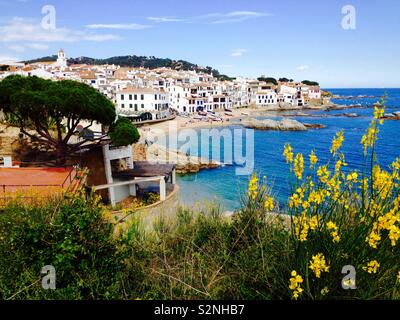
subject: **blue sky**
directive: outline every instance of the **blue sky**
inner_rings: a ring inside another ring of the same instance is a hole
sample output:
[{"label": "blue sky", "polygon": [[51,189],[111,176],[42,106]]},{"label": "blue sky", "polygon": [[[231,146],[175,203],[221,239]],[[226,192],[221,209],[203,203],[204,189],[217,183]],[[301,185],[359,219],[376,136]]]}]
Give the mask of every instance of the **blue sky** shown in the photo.
[{"label": "blue sky", "polygon": [[[204,66],[209,65],[231,76],[244,76],[255,77],[262,75],[292,78],[296,80],[310,79],[319,81],[323,87],[400,87],[400,0],[288,0],[284,1],[262,0],[165,0],[161,1],[123,0],[106,1],[84,0],[0,0],[0,60],[35,58],[56,53],[60,47],[65,49],[67,56],[86,56],[102,58],[130,54],[184,59]],[[56,10],[56,30],[46,30],[41,27],[42,9],[46,5],[53,5]],[[356,30],[344,30],[341,25],[343,16],[341,8],[345,5],[352,5],[356,10]]]}]

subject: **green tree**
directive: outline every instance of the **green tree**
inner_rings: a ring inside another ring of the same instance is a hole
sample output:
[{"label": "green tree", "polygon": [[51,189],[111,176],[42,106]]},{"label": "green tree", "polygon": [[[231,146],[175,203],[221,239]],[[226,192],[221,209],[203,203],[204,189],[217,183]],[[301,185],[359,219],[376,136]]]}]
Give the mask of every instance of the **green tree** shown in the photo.
[{"label": "green tree", "polygon": [[256,80],[265,82],[269,83],[273,83],[275,85],[279,84],[278,83],[276,79],[271,77],[266,77],[262,76],[260,77]]},{"label": "green tree", "polygon": [[116,117],[115,107],[112,102],[94,88],[82,83],[66,80],[56,82],[35,77],[10,76],[0,82],[0,108],[8,118],[12,118],[22,133],[29,137],[33,140],[51,146],[56,150],[57,164],[64,165],[68,156],[74,154],[83,147],[88,148],[93,146],[106,136],[102,135],[94,138],[81,136],[79,142],[70,143],[72,137],[78,133],[77,127],[83,120],[89,124],[80,132],[86,132],[95,121],[107,127],[112,125]]},{"label": "green tree", "polygon": [[109,135],[112,141],[114,146],[124,146],[129,145],[138,141],[140,137],[140,135],[136,127],[135,128],[128,119],[124,118],[119,118],[110,128]]},{"label": "green tree", "polygon": [[303,79],[302,83],[309,86],[319,86],[319,83],[314,81],[304,80]]}]

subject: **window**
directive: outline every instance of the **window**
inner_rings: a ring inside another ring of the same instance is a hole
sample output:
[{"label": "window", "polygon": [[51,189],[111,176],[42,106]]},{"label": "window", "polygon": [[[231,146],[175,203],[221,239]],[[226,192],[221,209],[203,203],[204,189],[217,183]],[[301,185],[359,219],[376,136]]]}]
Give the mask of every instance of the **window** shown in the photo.
[{"label": "window", "polygon": [[130,93],[129,98],[129,100],[132,100],[132,95]]},{"label": "window", "polygon": [[141,100],[144,100],[144,95],[142,93],[141,98]]},{"label": "window", "polygon": [[144,109],[144,104],[141,104],[141,108]]},{"label": "window", "polygon": [[132,103],[131,105],[130,103],[129,108],[132,109],[133,107]]},{"label": "window", "polygon": [[135,111],[138,111],[138,104],[135,104],[134,107]]},{"label": "window", "polygon": [[121,108],[125,108],[125,105],[123,104],[121,104]]},{"label": "window", "polygon": [[134,100],[139,100],[137,98],[137,94],[134,95]]},{"label": "window", "polygon": [[124,96],[125,95],[121,94],[121,100],[124,100]]},{"label": "window", "polygon": [[157,100],[157,94],[155,94],[154,98],[155,96],[155,100]]}]

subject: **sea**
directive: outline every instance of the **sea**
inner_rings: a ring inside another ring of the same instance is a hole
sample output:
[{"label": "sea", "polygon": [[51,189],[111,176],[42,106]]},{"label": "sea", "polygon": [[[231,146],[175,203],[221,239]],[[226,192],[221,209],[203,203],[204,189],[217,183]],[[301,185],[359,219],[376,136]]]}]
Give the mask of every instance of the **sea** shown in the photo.
[{"label": "sea", "polygon": [[[342,148],[348,166],[345,170],[356,170],[363,171],[365,167],[365,161],[363,155],[363,149],[360,143],[361,139],[373,117],[373,104],[385,97],[386,113],[400,111],[400,89],[331,89],[326,89],[339,98],[331,100],[337,104],[350,106],[355,105],[361,105],[362,107],[330,111],[302,111],[305,115],[292,118],[305,123],[323,124],[326,128],[303,131],[290,132],[274,131],[254,131],[254,172],[261,177],[266,177],[267,183],[273,195],[279,202],[281,207],[285,207],[293,186],[293,178],[290,174],[286,162],[282,155],[285,143],[290,143],[296,153],[302,152],[308,165],[308,155],[313,149],[320,160],[321,164],[329,160],[331,143],[335,134],[341,130],[345,131],[345,141]],[[220,206],[222,211],[232,211],[241,207],[241,200],[249,180],[249,175],[237,176],[237,165],[227,165],[216,169],[204,170],[197,173],[186,175],[179,175],[177,181],[181,188],[180,196],[181,203],[188,206],[201,205],[214,202]],[[387,169],[394,160],[400,156],[400,121],[385,121],[381,128],[376,150],[380,165]],[[258,119],[271,119],[276,120],[283,119],[280,113],[278,116],[258,117]],[[346,117],[345,114],[356,113],[357,117]],[[236,130],[239,126],[232,125],[228,130]],[[221,143],[221,154],[225,144]],[[210,146],[209,155],[213,151]]]}]

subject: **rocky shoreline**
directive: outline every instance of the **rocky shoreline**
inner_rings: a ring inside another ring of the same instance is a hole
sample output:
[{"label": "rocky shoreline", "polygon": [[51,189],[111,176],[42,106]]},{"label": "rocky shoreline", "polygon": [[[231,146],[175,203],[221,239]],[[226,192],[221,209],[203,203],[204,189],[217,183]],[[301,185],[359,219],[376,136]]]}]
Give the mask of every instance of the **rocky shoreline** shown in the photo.
[{"label": "rocky shoreline", "polygon": [[307,124],[291,119],[284,119],[280,121],[277,121],[269,119],[262,120],[252,119],[247,119],[239,123],[239,124],[247,128],[259,130],[283,131],[306,131],[310,129],[320,129],[326,127],[321,124]]},{"label": "rocky shoreline", "polygon": [[222,166],[221,163],[198,157],[194,156],[190,156],[182,153],[176,150],[171,150],[157,144],[153,144],[147,147],[144,145],[139,143],[134,146],[133,151],[134,157],[134,161],[147,161],[151,163],[172,163],[176,164],[176,172],[179,174],[183,174],[196,173],[201,170],[210,169],[214,169]]},{"label": "rocky shoreline", "polygon": [[400,120],[400,112],[395,112],[388,114],[384,114],[384,117],[383,115],[382,119],[389,120]]}]

